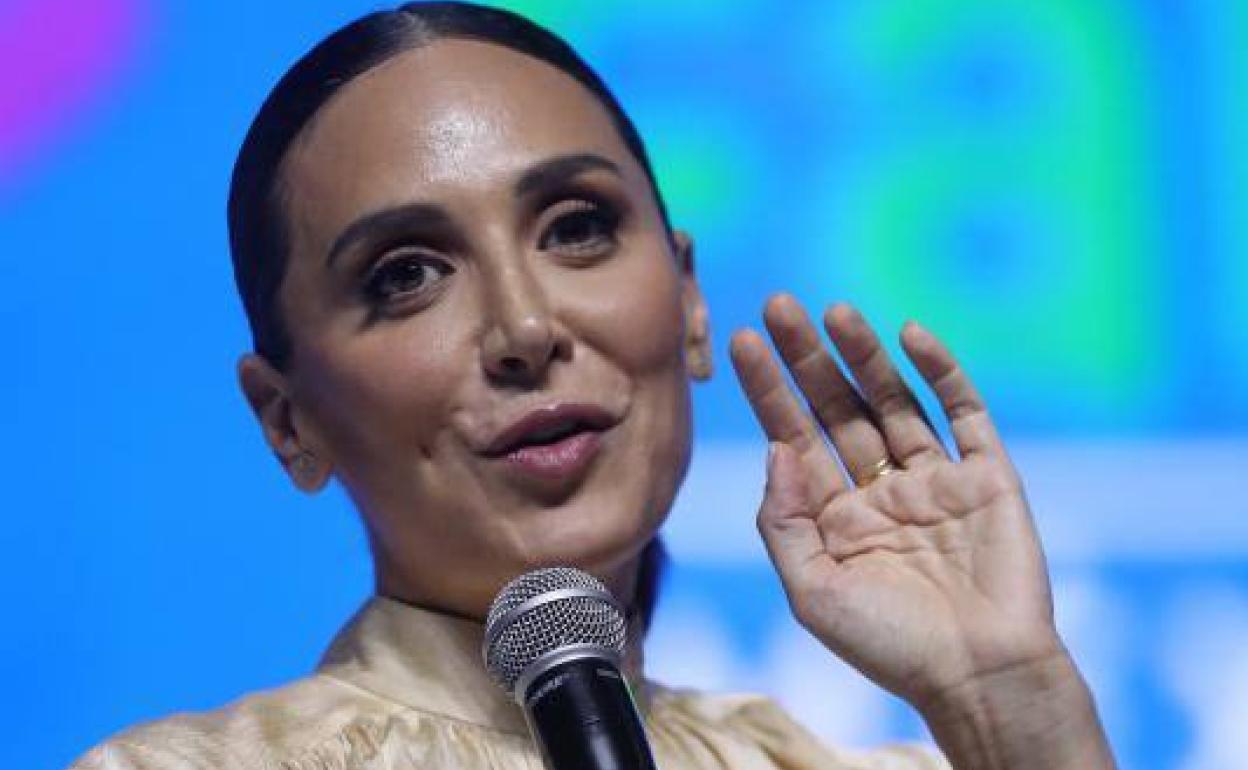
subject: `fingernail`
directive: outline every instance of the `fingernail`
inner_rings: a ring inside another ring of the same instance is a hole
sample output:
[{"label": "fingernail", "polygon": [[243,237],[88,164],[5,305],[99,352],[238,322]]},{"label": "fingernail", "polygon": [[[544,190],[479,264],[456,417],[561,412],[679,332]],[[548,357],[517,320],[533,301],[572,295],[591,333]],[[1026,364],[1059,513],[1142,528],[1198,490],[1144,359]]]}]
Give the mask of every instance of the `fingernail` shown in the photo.
[{"label": "fingernail", "polygon": [[768,448],[767,461],[767,465],[769,472],[774,466],[776,457],[778,450],[778,442],[770,442]]},{"label": "fingernail", "polygon": [[864,318],[860,311],[853,305],[847,302],[841,302],[834,308],[834,312],[839,313],[841,321],[845,323],[852,323],[863,322]]}]

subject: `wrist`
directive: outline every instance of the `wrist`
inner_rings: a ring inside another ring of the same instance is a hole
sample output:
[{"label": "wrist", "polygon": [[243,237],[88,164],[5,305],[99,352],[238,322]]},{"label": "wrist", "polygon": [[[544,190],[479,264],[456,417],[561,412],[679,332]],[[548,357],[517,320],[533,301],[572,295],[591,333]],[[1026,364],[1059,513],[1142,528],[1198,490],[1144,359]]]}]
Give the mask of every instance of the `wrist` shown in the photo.
[{"label": "wrist", "polygon": [[1089,691],[1079,671],[1063,647],[1053,653],[1037,659],[985,673],[948,688],[916,706],[941,749],[957,770],[1020,770],[1111,769],[1115,766]]}]

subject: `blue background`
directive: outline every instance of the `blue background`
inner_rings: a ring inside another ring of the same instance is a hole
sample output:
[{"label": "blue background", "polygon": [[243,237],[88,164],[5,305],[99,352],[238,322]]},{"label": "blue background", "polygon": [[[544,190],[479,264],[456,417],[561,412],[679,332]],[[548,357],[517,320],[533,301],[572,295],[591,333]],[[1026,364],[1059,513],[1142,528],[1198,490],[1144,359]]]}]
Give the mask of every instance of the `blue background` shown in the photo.
[{"label": "blue background", "polygon": [[[772,692],[829,740],[854,745],[924,738],[915,716],[816,647],[790,621],[751,524],[762,480],[762,443],[723,360],[725,331],[753,321],[766,294],[787,287],[812,304],[850,298],[889,334],[915,316],[949,339],[983,387],[1026,478],[1053,569],[1060,627],[1095,688],[1123,768],[1248,768],[1248,291],[1248,4],[1239,0],[930,0],[726,1],[507,2],[568,36],[612,83],[647,137],[674,219],[697,235],[699,268],[712,310],[719,378],[698,388],[695,465],[666,533],[675,561],[650,650],[651,672],[671,683]],[[362,532],[340,491],[309,499],[294,494],[271,459],[235,386],[233,363],[249,342],[230,276],[223,215],[229,167],[252,113],[283,69],[330,29],[375,6],[356,2],[177,3],[154,0],[0,0],[0,324],[7,352],[0,402],[7,405],[0,459],[8,502],[3,535],[0,679],[5,685],[0,767],[51,770],[125,725],[178,710],[206,708],[306,673],[333,631],[370,589]]]}]

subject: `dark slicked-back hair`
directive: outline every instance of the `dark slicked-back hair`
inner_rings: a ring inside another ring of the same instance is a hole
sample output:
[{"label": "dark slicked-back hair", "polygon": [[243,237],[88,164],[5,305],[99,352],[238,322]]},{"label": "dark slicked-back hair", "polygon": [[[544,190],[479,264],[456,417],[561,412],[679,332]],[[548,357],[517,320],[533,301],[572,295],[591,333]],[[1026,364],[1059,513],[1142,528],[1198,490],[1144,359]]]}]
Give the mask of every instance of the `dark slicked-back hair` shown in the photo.
[{"label": "dark slicked-back hair", "polygon": [[[292,353],[290,337],[280,311],[279,294],[289,256],[290,242],[282,174],[283,162],[293,141],[341,88],[360,75],[403,52],[444,39],[464,39],[492,43],[538,59],[562,71],[584,86],[605,108],[624,143],[646,174],[670,239],[671,226],[643,141],[629,117],[600,77],[565,41],[543,27],[509,11],[461,2],[411,2],[394,9],[368,14],[335,31],[298,60],[281,78],[261,106],[246,135],[233,169],[227,211],[230,247],[236,284],[250,326],[254,351],[280,370],[286,368]],[[657,598],[658,577],[664,560],[662,546],[656,537],[643,552],[633,611],[647,627]]]}]

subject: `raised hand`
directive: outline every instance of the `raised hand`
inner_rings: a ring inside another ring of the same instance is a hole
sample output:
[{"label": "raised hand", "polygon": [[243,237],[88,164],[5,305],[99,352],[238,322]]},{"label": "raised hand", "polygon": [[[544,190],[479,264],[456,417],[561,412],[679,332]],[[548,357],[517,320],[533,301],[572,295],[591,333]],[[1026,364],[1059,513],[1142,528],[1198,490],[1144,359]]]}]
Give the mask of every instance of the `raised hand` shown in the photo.
[{"label": "raised hand", "polygon": [[[880,685],[913,703],[938,733],[946,726],[931,721],[979,718],[965,712],[988,699],[1029,709],[1029,688],[1055,686],[1087,693],[1054,628],[1048,576],[1021,484],[978,393],[949,351],[930,333],[911,322],[901,332],[901,345],[938,399],[957,445],[956,457],[946,450],[863,316],[846,305],[832,306],[823,323],[853,382],[846,377],[795,299],[782,295],[771,299],[763,313],[767,329],[806,404],[791,390],[763,339],[750,329],[735,334],[731,358],[747,397],[771,444],[766,493],[758,517],[759,527],[798,620],[828,647]],[[1093,738],[1101,734],[1088,698]],[[982,757],[965,766],[989,766]]]}]

